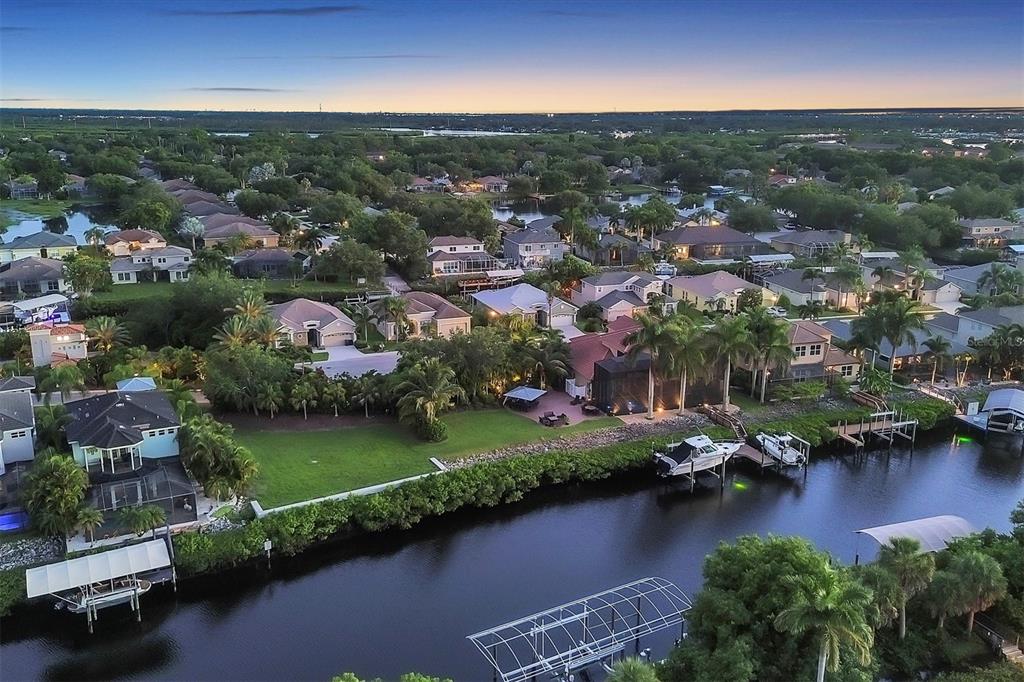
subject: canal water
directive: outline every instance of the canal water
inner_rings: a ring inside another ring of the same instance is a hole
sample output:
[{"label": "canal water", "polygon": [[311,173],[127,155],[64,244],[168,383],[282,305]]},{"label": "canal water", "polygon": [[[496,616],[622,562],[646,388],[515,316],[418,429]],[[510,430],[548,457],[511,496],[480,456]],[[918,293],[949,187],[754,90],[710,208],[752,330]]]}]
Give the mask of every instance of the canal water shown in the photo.
[{"label": "canal water", "polygon": [[75,237],[80,246],[89,243],[84,234],[94,227],[99,227],[107,231],[117,229],[113,224],[115,213],[109,206],[82,206],[73,206],[65,215],[49,218],[26,215],[3,231],[1,236],[4,243],[8,243],[17,238],[47,231],[59,234],[69,234]]},{"label": "canal water", "polygon": [[[324,680],[344,671],[392,679],[409,670],[467,680],[490,680],[490,672],[465,635],[642,577],[659,576],[674,581],[691,596],[700,588],[702,560],[717,544],[747,533],[803,535],[844,562],[852,562],[857,548],[855,529],[940,514],[958,514],[977,526],[1007,530],[1009,512],[1024,493],[1024,464],[1018,440],[1014,448],[970,441],[958,443],[951,433],[926,435],[913,452],[903,447],[856,458],[841,448],[812,462],[806,472],[761,473],[744,462],[731,467],[723,490],[713,481],[692,495],[683,484],[665,485],[649,472],[588,485],[551,488],[530,496],[522,503],[489,510],[473,510],[430,521],[410,531],[314,551],[292,560],[275,559],[272,568],[254,567],[182,583],[176,596],[158,587],[142,599],[143,621],[137,625],[126,607],[101,612],[95,635],[87,635],[84,619],[39,604],[22,608],[0,625],[0,677],[4,679]],[[867,540],[860,540],[861,555],[874,553]]]}]

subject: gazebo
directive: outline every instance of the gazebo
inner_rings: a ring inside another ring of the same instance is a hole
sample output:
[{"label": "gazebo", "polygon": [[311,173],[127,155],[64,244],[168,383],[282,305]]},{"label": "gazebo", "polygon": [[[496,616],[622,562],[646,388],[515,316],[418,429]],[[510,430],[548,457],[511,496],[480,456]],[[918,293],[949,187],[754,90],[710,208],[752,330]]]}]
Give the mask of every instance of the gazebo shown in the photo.
[{"label": "gazebo", "polygon": [[505,393],[503,404],[508,404],[515,409],[526,411],[536,406],[539,399],[548,392],[545,390],[527,386],[519,386]]}]

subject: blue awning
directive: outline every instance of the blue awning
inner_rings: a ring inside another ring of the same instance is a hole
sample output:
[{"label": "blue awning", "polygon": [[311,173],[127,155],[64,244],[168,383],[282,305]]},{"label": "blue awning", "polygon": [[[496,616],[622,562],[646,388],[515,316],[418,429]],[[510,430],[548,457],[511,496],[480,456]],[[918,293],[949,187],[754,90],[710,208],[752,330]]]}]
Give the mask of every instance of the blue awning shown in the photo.
[{"label": "blue awning", "polygon": [[156,390],[157,386],[153,378],[147,377],[132,377],[132,378],[120,380],[116,384],[118,391],[125,392]]}]

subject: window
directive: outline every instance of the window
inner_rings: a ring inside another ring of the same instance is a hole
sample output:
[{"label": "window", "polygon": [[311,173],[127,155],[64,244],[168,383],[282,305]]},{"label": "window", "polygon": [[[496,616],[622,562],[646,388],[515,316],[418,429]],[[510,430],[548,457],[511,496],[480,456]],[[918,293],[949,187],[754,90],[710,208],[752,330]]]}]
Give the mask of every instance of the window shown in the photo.
[{"label": "window", "polygon": [[821,355],[822,351],[822,344],[811,344],[808,355],[814,356]]},{"label": "window", "polygon": [[853,372],[853,365],[842,365],[840,372],[843,377],[848,377],[852,376]]},{"label": "window", "polygon": [[794,355],[797,357],[803,357],[807,356],[807,346],[802,345],[794,347]]},{"label": "window", "polygon": [[119,282],[126,282],[131,281],[131,273],[124,273],[120,272],[116,274]]},{"label": "window", "polygon": [[59,291],[59,281],[47,281],[46,286],[47,291]]}]

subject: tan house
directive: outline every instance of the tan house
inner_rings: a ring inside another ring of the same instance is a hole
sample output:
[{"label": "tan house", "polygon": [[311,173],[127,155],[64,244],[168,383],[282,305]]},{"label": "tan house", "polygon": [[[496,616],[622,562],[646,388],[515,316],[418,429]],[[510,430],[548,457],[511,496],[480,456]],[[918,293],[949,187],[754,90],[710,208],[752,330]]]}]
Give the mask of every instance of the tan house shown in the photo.
[{"label": "tan house", "polygon": [[787,332],[791,348],[794,355],[785,368],[777,368],[769,374],[771,382],[786,381],[801,382],[811,380],[824,380],[830,382],[836,378],[851,380],[859,376],[860,360],[832,344],[833,333],[822,325],[810,320],[801,320],[792,323]]},{"label": "tan house", "polygon": [[262,224],[251,224],[247,222],[235,221],[215,227],[207,227],[202,239],[204,247],[208,247],[225,242],[238,235],[246,235],[253,243],[262,248],[278,248],[280,236],[277,232]]},{"label": "tan house", "polygon": [[167,243],[163,236],[156,232],[142,229],[129,229],[107,234],[104,238],[104,243],[108,251],[116,257],[123,257],[132,255],[136,251],[144,250],[161,249],[167,247]]},{"label": "tan house", "polygon": [[[428,292],[411,291],[400,296],[406,303],[405,313],[408,319],[408,325],[403,338],[423,338],[429,336],[448,338],[458,333],[469,333],[471,326],[471,318],[470,314],[454,305],[439,295]],[[378,317],[376,326],[383,336],[390,341],[397,340],[399,330],[394,318],[388,314],[382,305],[378,303],[376,310]]]},{"label": "tan house", "polygon": [[301,298],[284,303],[268,306],[268,314],[279,323],[281,337],[296,346],[329,347],[347,345],[352,345],[356,339],[355,323],[340,310],[328,304]]},{"label": "tan house", "polygon": [[718,311],[735,312],[741,295],[747,290],[754,290],[761,294],[761,305],[772,306],[778,297],[769,290],[745,280],[727,271],[718,271],[697,276],[679,276],[669,279],[666,284],[666,293],[670,298],[691,304],[700,311]]},{"label": "tan house", "polygon": [[87,343],[88,339],[84,325],[76,324],[51,325],[41,323],[32,325],[26,328],[29,335],[33,362],[33,366],[38,367],[70,361],[76,362],[87,357]]}]

